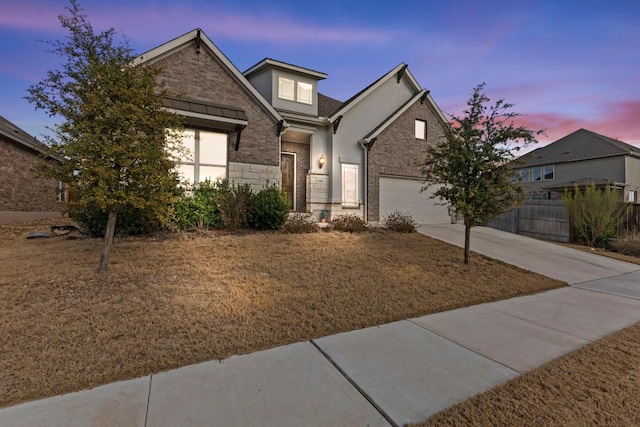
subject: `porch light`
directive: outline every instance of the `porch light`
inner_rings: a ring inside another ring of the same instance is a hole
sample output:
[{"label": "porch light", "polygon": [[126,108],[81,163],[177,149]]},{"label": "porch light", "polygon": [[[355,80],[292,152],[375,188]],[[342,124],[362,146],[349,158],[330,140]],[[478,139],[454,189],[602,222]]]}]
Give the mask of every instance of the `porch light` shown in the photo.
[{"label": "porch light", "polygon": [[322,169],[326,162],[324,155],[321,155],[318,162],[319,162],[319,168]]}]

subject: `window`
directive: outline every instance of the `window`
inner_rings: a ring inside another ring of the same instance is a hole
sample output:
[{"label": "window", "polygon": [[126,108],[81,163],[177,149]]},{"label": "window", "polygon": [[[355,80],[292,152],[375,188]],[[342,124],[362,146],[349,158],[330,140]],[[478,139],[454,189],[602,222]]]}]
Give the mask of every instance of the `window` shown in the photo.
[{"label": "window", "polygon": [[306,104],[312,104],[312,85],[308,83],[298,82],[297,85],[298,85],[297,98],[298,102]]},{"label": "window", "polygon": [[227,135],[225,134],[204,131],[200,130],[185,130],[182,134],[182,142],[188,153],[183,154],[181,159],[177,166],[178,171],[181,176],[181,180],[189,184],[196,184],[206,180],[217,181],[226,178],[227,154]]},{"label": "window", "polygon": [[311,105],[313,102],[313,84],[302,82],[283,77],[278,77],[278,97],[285,100],[297,102]]},{"label": "window", "polygon": [[531,168],[530,176],[530,180],[533,182],[542,180],[542,168],[540,167],[535,167]]},{"label": "window", "polygon": [[521,182],[531,182],[553,180],[555,179],[555,165],[545,165],[543,166],[539,166],[528,168],[524,168],[520,170]]},{"label": "window", "polygon": [[295,101],[295,81],[284,77],[279,77],[278,82],[278,97],[286,100]]},{"label": "window", "polygon": [[60,181],[57,181],[56,187],[56,191],[57,201],[60,202],[66,202],[67,197],[66,196],[66,191],[64,182]]},{"label": "window", "polygon": [[628,193],[628,199],[629,203],[637,203],[637,191],[631,190]]},{"label": "window", "polygon": [[415,121],[415,138],[418,139],[426,139],[426,121],[425,121],[417,119]]},{"label": "window", "polygon": [[342,205],[346,207],[359,207],[358,194],[358,164],[342,164]]}]

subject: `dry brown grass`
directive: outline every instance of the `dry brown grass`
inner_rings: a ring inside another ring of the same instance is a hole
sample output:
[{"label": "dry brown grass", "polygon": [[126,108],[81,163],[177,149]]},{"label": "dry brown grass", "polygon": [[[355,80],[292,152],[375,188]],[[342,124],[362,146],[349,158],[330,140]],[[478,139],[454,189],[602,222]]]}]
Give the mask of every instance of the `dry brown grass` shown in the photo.
[{"label": "dry brown grass", "polygon": [[586,426],[595,425],[618,426],[640,426],[640,413],[638,406],[640,391],[640,322],[628,328],[574,351],[504,384],[434,415],[425,422],[413,425],[416,427],[439,426],[517,426]]},{"label": "dry brown grass", "polygon": [[[470,267],[462,265],[462,250],[422,235],[372,232],[362,234],[324,233],[293,235],[270,233],[213,233],[197,236],[180,234],[152,237],[120,239],[115,242],[109,273],[101,278],[94,273],[102,241],[96,239],[68,240],[62,237],[26,241],[24,237],[33,225],[0,227],[0,355],[0,407],[201,362],[407,318],[559,287],[563,283],[474,254]],[[44,222],[38,228],[47,231]]]}]

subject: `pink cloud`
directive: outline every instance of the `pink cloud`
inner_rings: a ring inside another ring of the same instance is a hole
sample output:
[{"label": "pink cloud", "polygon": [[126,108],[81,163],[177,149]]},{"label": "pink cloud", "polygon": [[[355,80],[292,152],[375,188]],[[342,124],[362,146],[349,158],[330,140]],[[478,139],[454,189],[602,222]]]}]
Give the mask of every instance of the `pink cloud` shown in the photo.
[{"label": "pink cloud", "polygon": [[[114,29],[133,40],[157,42],[163,42],[169,36],[176,36],[200,26],[212,37],[222,37],[234,40],[255,42],[256,40],[289,44],[311,43],[386,44],[401,36],[402,30],[397,32],[376,30],[354,26],[328,26],[302,21],[285,13],[234,11],[228,11],[216,6],[204,5],[185,6],[139,5],[132,3],[128,5],[90,4],[86,6],[81,3],[81,7],[96,30]],[[58,33],[62,31],[57,16],[66,13],[66,2],[42,2],[26,0],[3,4],[0,16],[0,27],[24,30],[35,30]],[[215,22],[216,25],[206,26],[205,22]]]},{"label": "pink cloud", "polygon": [[637,119],[640,115],[640,101],[605,102],[598,120],[591,120],[554,112],[539,112],[525,115],[520,118],[521,122],[532,129],[545,129],[546,136],[538,138],[541,144],[553,142],[581,128],[589,130],[640,147],[640,124]]},{"label": "pink cloud", "polygon": [[48,32],[61,30],[60,24],[57,16],[65,12],[64,7],[52,2],[46,3],[28,2],[30,1],[20,2],[15,1],[2,5],[2,10],[0,14],[0,27],[21,30],[38,30]]}]

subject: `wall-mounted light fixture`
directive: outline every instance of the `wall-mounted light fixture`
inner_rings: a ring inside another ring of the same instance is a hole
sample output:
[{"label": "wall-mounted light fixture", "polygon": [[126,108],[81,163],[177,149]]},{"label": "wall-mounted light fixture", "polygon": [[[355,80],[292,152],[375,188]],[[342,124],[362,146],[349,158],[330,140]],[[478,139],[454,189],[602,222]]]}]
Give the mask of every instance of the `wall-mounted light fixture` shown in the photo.
[{"label": "wall-mounted light fixture", "polygon": [[325,159],[324,155],[321,155],[318,161],[319,165],[319,167],[321,170],[326,163],[326,157]]}]

